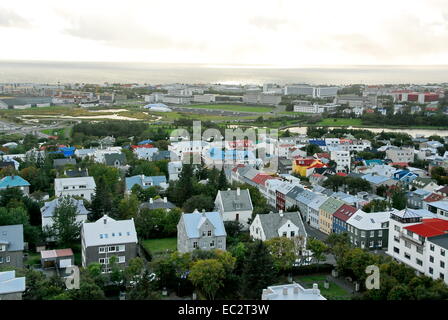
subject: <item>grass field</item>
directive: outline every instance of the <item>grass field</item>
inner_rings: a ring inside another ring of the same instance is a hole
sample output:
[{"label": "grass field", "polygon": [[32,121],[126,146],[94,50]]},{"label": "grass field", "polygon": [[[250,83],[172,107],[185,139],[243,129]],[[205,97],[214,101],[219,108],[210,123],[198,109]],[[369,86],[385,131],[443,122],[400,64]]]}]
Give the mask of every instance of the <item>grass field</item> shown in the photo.
[{"label": "grass field", "polygon": [[177,246],[177,239],[178,238],[174,237],[173,238],[169,238],[153,239],[144,240],[142,244],[144,248],[152,254],[155,254],[163,252],[167,250],[176,250]]},{"label": "grass field", "polygon": [[211,104],[209,105],[186,105],[185,107],[191,108],[204,109],[222,110],[240,112],[251,112],[264,113],[273,111],[273,107],[261,106],[254,106],[238,105],[216,104]]},{"label": "grass field", "polygon": [[335,283],[331,281],[329,283],[329,288],[327,289],[324,288],[324,282],[326,278],[326,275],[311,275],[309,276],[300,276],[294,277],[294,281],[300,284],[306,288],[312,288],[313,283],[317,283],[319,287],[321,294],[329,300],[350,300],[352,295],[343,288],[342,288]]},{"label": "grass field", "polygon": [[362,120],[360,119],[342,119],[330,118],[326,118],[316,124],[316,126],[362,126]]},{"label": "grass field", "polygon": [[64,137],[65,131],[64,127],[59,129],[45,129],[40,131],[45,134],[50,135],[61,137]]}]

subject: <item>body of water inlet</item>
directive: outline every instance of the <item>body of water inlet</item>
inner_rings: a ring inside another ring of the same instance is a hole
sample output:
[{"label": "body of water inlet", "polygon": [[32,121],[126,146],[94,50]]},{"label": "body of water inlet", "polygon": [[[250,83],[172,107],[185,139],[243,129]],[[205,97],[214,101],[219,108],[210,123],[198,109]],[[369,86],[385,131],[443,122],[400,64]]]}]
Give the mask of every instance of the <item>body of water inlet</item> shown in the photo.
[{"label": "body of water inlet", "polygon": [[436,66],[318,66],[295,68],[284,68],[260,66],[237,66],[194,64],[123,63],[95,62],[53,62],[31,61],[0,61],[0,83],[11,82],[60,83],[144,83],[149,84],[188,83],[255,84],[272,83],[283,84],[290,83],[329,84],[340,85],[357,83],[372,84],[420,84],[448,82],[448,65]]},{"label": "body of water inlet", "polygon": [[[367,127],[369,128],[357,127],[349,127],[349,129],[360,130],[368,130],[377,133],[381,133],[382,131],[386,132],[405,133],[410,135],[415,138],[416,137],[423,136],[428,137],[432,135],[438,135],[443,137],[448,136],[448,130],[426,129],[415,129],[409,128],[411,129],[401,128],[397,129],[383,128],[373,128]],[[292,127],[287,129],[292,133],[306,134],[307,130],[307,127]],[[336,129],[341,127],[327,127],[330,129]]]}]

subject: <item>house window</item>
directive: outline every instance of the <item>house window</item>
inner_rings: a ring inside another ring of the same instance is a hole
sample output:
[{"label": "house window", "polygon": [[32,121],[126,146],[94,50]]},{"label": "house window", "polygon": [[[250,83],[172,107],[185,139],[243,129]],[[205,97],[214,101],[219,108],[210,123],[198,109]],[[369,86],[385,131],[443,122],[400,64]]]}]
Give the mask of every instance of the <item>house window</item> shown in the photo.
[{"label": "house window", "polygon": [[369,246],[371,249],[374,245],[374,241],[370,241]]},{"label": "house window", "polygon": [[445,267],[445,262],[444,261],[440,261],[440,267],[443,268]]},{"label": "house window", "polygon": [[239,214],[236,214],[236,219],[234,220],[239,221]]},{"label": "house window", "polygon": [[105,253],[105,247],[99,247],[99,253]]},{"label": "house window", "polygon": [[446,250],[442,249],[441,248],[440,253],[442,256],[445,256],[445,251]]},{"label": "house window", "polygon": [[214,240],[210,242],[210,247],[214,247],[215,245],[215,241]]},{"label": "house window", "polygon": [[399,232],[400,231],[400,227],[396,225],[394,226],[394,230]]},{"label": "house window", "polygon": [[411,248],[411,243],[405,240],[405,245],[407,248]]},{"label": "house window", "polygon": [[396,247],[394,247],[394,251],[395,253],[399,253],[401,251]]},{"label": "house window", "polygon": [[370,231],[370,237],[374,237],[374,231]]},{"label": "house window", "polygon": [[434,262],[434,258],[435,257],[431,256],[430,255],[429,260],[432,264]]},{"label": "house window", "polygon": [[442,273],[440,273],[440,279],[444,280],[444,274]]},{"label": "house window", "polygon": [[432,244],[430,246],[430,250],[433,251],[434,251],[435,246]]},{"label": "house window", "polygon": [[421,266],[423,265],[423,264],[422,260],[421,260],[417,258],[416,261],[417,264]]},{"label": "house window", "polygon": [[104,258],[100,258],[99,261],[100,264],[105,264],[106,259]]},{"label": "house window", "polygon": [[0,257],[0,264],[3,263],[3,257]]},{"label": "house window", "polygon": [[433,269],[431,266],[429,269],[429,273],[432,274],[433,274]]},{"label": "house window", "polygon": [[121,263],[125,263],[125,256],[119,256],[119,258],[118,262]]},{"label": "house window", "polygon": [[411,257],[410,254],[405,252],[404,255],[405,258],[410,260]]},{"label": "house window", "polygon": [[423,254],[423,247],[419,246],[416,246],[416,249],[417,253],[422,254]]},{"label": "house window", "polygon": [[291,237],[294,237],[295,235],[295,231],[291,231],[290,234]]},{"label": "house window", "polygon": [[400,242],[399,237],[395,236],[394,237],[394,241],[399,243]]},{"label": "house window", "polygon": [[6,251],[6,246],[5,245],[1,245],[0,248],[0,252],[2,252]]},{"label": "house window", "polygon": [[283,232],[282,236],[285,237],[287,237],[287,232]]},{"label": "house window", "polygon": [[212,234],[210,229],[207,233],[208,236],[211,236]]},{"label": "house window", "polygon": [[382,230],[379,230],[378,232],[378,236],[381,237],[382,237]]},{"label": "house window", "polygon": [[193,248],[198,248],[198,242],[193,242]]},{"label": "house window", "polygon": [[119,245],[118,248],[119,253],[120,252],[124,252],[125,250],[125,245]]},{"label": "house window", "polygon": [[206,233],[204,230],[202,233],[203,238],[204,236],[205,238]]},{"label": "house window", "polygon": [[382,247],[382,240],[379,240],[378,243],[378,247]]},{"label": "house window", "polygon": [[108,248],[108,252],[115,252],[117,248],[115,247],[117,246],[111,246]]}]

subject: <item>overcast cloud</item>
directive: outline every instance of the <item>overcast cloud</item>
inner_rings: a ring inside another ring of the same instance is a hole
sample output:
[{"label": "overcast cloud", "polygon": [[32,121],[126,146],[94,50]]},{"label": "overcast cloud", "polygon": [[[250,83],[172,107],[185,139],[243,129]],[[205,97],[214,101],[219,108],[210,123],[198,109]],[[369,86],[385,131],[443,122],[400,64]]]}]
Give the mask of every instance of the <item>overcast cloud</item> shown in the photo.
[{"label": "overcast cloud", "polygon": [[447,0],[418,0],[414,1],[394,0],[376,0],[375,4],[365,5],[356,0],[317,0],[313,1],[297,0],[229,0],[225,2],[210,0],[129,0],[122,2],[99,0],[80,0],[71,2],[51,0],[16,0],[0,7],[0,36],[9,49],[0,51],[0,59],[78,61],[129,61],[228,64],[258,64],[280,66],[359,64],[448,64],[448,19]]}]

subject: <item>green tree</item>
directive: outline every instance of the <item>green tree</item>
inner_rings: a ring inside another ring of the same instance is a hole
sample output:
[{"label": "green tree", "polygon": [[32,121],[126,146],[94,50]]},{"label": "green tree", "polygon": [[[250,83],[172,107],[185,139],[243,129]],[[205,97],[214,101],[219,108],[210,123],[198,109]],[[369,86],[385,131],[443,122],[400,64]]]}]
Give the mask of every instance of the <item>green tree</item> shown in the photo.
[{"label": "green tree", "polygon": [[220,190],[226,190],[228,186],[228,184],[224,169],[224,167],[223,165],[218,179],[217,189]]},{"label": "green tree", "polygon": [[276,276],[276,273],[272,258],[265,244],[259,240],[254,241],[256,242],[250,243],[247,247],[248,254],[245,259],[243,265],[243,270],[241,278],[241,291],[244,298],[249,299],[260,299],[261,297],[262,290],[273,283]]},{"label": "green tree", "polygon": [[106,214],[111,214],[113,206],[112,199],[112,195],[108,185],[107,186],[106,181],[103,177],[99,177],[99,182],[96,183],[96,191],[92,199],[91,206],[91,210],[89,220],[93,221],[97,220]]},{"label": "green tree", "polygon": [[198,260],[192,265],[191,270],[188,277],[197,288],[209,299],[214,300],[216,294],[219,289],[223,286],[223,282],[225,278],[225,270],[223,264],[219,260],[215,259],[207,259],[205,260]]},{"label": "green tree", "polygon": [[126,196],[121,200],[120,201],[118,207],[118,218],[122,220],[127,219],[135,218],[137,215],[139,211],[140,203],[137,196],[133,194],[130,194],[132,195]]},{"label": "green tree", "polygon": [[271,255],[273,259],[274,267],[279,271],[286,271],[291,269],[297,257],[296,255],[294,241],[285,237],[279,237],[277,238],[273,238],[265,242],[267,248]]},{"label": "green tree", "polygon": [[73,198],[67,196],[60,199],[55,209],[53,217],[53,224],[51,227],[51,232],[55,237],[58,245],[63,246],[69,246],[79,239],[80,235],[81,225],[82,223],[77,221],[77,217],[79,213],[78,209],[73,200]]},{"label": "green tree", "polygon": [[211,197],[203,195],[196,195],[186,200],[183,206],[183,210],[186,212],[192,212],[196,209],[199,211],[204,210],[208,212],[214,209],[214,201]]},{"label": "green tree", "polygon": [[307,242],[307,249],[311,251],[312,251],[313,257],[316,261],[316,263],[320,263],[319,262],[324,260],[325,258],[325,253],[328,249],[327,245],[323,242],[319,240],[314,238],[310,238]]}]

